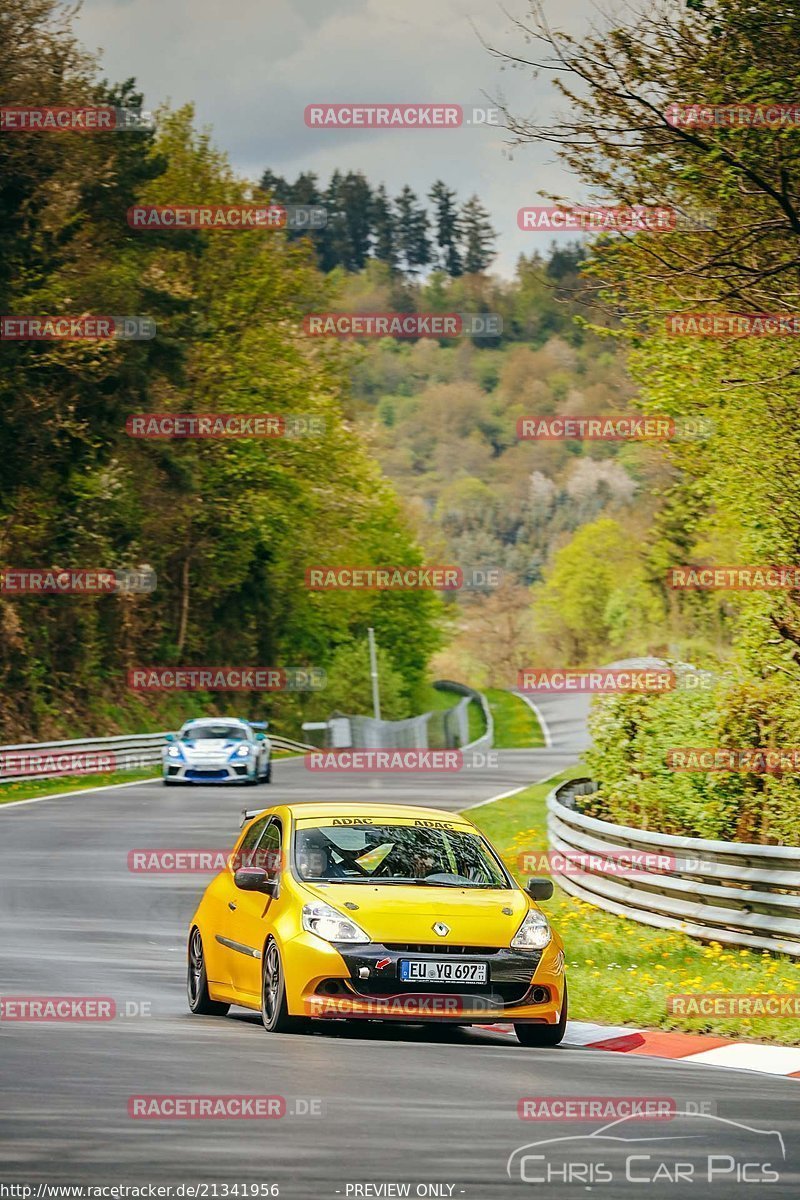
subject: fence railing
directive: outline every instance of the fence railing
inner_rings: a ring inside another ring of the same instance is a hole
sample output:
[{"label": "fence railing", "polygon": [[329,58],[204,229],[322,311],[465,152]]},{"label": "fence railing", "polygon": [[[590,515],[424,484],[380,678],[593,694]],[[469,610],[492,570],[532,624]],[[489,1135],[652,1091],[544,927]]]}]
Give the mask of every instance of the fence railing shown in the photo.
[{"label": "fence railing", "polygon": [[[596,792],[597,783],[583,779],[569,782],[551,792],[547,800],[549,844],[570,870],[553,871],[553,877],[566,892],[599,908],[658,928],[679,930],[700,939],[800,956],[800,848],[726,842],[664,834],[615,824],[589,817],[575,810],[575,797]],[[619,874],[612,865],[625,850],[647,854],[650,864],[660,857],[659,869],[633,874]]]},{"label": "fence railing", "polygon": [[[493,721],[486,697],[463,684],[451,681],[437,681],[433,685],[436,690],[454,692],[463,698],[449,709],[430,711],[404,720],[392,721],[357,715],[344,718],[349,724],[351,744],[356,749],[452,749],[485,750],[493,746]],[[470,743],[468,709],[471,702],[478,703],[486,725],[485,733]]]},{"label": "fence railing", "polygon": [[[36,779],[45,779],[63,776],[105,773],[113,771],[140,770],[158,766],[161,762],[161,753],[167,735],[165,731],[138,735],[117,735],[105,737],[0,746],[0,784]],[[314,747],[269,733],[269,738],[274,750],[301,752],[314,749]]]}]

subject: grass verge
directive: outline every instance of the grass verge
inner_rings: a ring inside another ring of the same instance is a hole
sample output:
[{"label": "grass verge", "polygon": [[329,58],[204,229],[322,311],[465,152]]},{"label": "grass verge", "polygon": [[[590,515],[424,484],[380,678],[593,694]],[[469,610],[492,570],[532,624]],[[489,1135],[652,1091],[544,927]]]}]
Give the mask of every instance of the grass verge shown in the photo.
[{"label": "grass verge", "polygon": [[520,697],[502,689],[487,689],[485,692],[494,721],[494,749],[540,748],[545,746],[545,740],[540,723],[535,713]]},{"label": "grass verge", "polygon": [[7,783],[0,786],[0,805],[14,801],[30,799],[63,792],[83,791],[113,784],[132,782],[154,778],[159,773],[159,768],[155,766],[138,771],[127,770],[94,775],[62,776],[51,779],[24,780],[17,783]]},{"label": "grass verge", "polygon": [[[574,1019],[698,1033],[795,1045],[800,1044],[800,1025],[796,1018],[686,1018],[667,1013],[666,996],[681,994],[780,994],[800,992],[800,964],[787,956],[699,942],[681,933],[664,931],[610,914],[574,898],[556,887],[553,899],[542,905],[565,941],[571,1015]],[[545,799],[551,788],[575,774],[573,770],[556,779],[471,811],[468,816],[488,835],[517,880],[526,876],[519,866],[521,854],[547,850]]]}]

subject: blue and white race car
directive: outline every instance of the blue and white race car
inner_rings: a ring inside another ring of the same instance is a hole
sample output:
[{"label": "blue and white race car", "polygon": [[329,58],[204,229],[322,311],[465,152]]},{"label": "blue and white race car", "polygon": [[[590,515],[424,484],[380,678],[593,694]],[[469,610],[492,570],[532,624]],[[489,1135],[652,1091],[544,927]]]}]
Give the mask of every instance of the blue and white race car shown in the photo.
[{"label": "blue and white race car", "polygon": [[185,722],[178,733],[168,734],[162,754],[163,778],[164,785],[184,783],[229,783],[254,784],[271,782],[271,744],[264,731],[269,727],[266,722],[251,722],[234,718],[201,718]]}]

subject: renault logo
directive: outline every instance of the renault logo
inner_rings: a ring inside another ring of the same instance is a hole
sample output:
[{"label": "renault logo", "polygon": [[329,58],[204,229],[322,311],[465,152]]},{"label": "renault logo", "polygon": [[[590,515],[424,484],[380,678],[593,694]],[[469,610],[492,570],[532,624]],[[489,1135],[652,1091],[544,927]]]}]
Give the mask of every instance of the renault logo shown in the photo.
[{"label": "renault logo", "polygon": [[450,928],[445,924],[441,922],[435,922],[432,927],[433,931],[439,936],[444,937],[450,932]]}]

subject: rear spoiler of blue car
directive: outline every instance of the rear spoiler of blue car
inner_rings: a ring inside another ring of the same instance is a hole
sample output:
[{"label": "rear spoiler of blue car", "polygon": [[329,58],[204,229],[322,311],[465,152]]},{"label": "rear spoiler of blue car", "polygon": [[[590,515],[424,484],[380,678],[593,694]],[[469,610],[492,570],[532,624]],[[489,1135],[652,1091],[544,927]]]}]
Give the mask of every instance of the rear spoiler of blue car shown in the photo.
[{"label": "rear spoiler of blue car", "polygon": [[246,723],[253,729],[258,730],[267,730],[269,726],[267,722],[246,721]]}]

